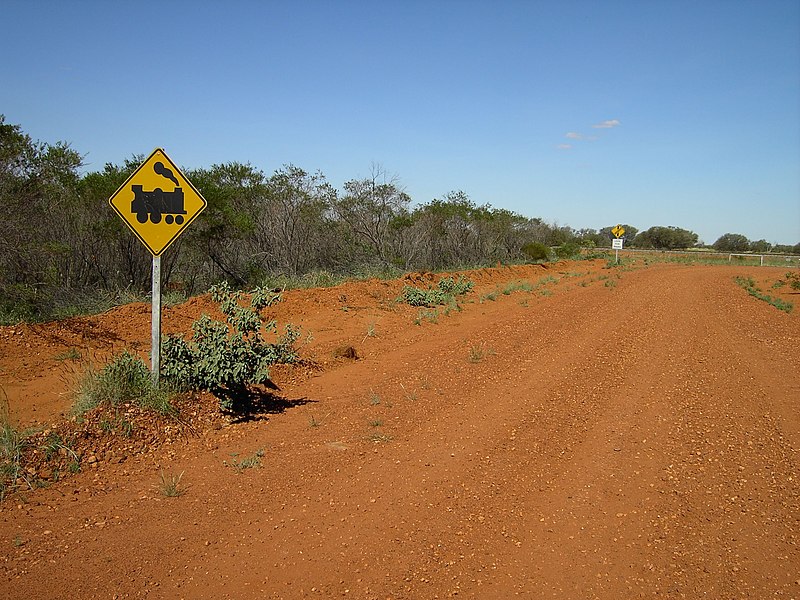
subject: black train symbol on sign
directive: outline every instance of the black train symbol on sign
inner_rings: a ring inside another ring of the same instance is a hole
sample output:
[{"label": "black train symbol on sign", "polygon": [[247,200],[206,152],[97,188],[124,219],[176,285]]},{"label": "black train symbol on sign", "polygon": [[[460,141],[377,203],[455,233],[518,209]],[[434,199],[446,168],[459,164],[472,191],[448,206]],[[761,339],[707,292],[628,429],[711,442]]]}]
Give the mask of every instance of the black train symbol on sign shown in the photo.
[{"label": "black train symbol on sign", "polygon": [[132,185],[131,189],[135,195],[131,205],[131,211],[136,216],[138,223],[145,223],[148,219],[155,224],[160,223],[163,215],[167,224],[175,223],[181,225],[184,221],[183,215],[187,214],[184,208],[184,195],[183,190],[171,170],[165,167],[163,163],[159,161],[153,165],[154,172],[174,182],[176,186],[173,192],[166,192],[159,188],[149,191],[144,191],[142,185]]}]

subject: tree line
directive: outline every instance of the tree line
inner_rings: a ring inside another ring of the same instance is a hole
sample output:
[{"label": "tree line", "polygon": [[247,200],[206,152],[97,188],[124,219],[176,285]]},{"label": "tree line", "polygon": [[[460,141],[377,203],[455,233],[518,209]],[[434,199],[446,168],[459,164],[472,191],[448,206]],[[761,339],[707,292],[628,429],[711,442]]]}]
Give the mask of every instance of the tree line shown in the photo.
[{"label": "tree line", "polygon": [[[162,257],[162,281],[165,286],[180,288],[190,295],[225,279],[237,286],[259,285],[275,274],[296,277],[319,270],[345,275],[412,270],[439,270],[542,259],[554,248],[560,257],[568,257],[587,247],[609,247],[612,227],[576,230],[485,204],[480,206],[460,190],[416,206],[397,180],[375,166],[368,177],[349,180],[337,191],[320,172],[312,172],[287,164],[269,175],[250,165],[233,162],[185,171],[185,175],[209,202],[205,210]],[[34,316],[54,304],[99,291],[143,293],[150,289],[151,256],[106,202],[145,158],[135,155],[121,164],[106,164],[102,170],[81,174],[82,156],[65,142],[50,144],[34,140],[17,125],[7,124],[0,114],[0,204],[4,217],[0,222],[0,310],[25,308]],[[641,232],[626,224],[626,246],[671,249],[696,246],[698,235],[677,227],[653,227]]]}]

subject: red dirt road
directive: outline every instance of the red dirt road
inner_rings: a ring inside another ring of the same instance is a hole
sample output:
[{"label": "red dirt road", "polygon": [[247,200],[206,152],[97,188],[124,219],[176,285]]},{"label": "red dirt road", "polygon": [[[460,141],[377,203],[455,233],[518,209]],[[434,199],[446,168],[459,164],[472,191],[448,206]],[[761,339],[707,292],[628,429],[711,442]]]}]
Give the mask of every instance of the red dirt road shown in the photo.
[{"label": "red dirt road", "polygon": [[[417,309],[390,304],[402,283],[375,282],[288,293],[277,318],[299,323],[315,335],[303,351],[322,366],[314,375],[290,372],[279,380],[284,398],[304,401],[268,418],[226,426],[118,464],[103,463],[52,486],[0,504],[0,598],[357,598],[361,599],[508,598],[618,599],[623,598],[800,598],[800,307],[789,315],[749,296],[733,282],[734,275],[752,275],[765,283],[779,278],[784,270],[660,265],[619,273],[576,262],[545,271],[532,266],[470,273],[477,284],[462,311],[414,326]],[[96,350],[147,343],[149,316],[142,310],[135,327],[114,331],[113,315],[91,321],[118,340]],[[5,343],[0,354],[5,373],[15,373],[17,389],[32,389],[34,357],[26,368],[17,361],[20,345]],[[158,493],[159,473],[183,474],[184,495],[170,499]],[[11,407],[23,422],[43,413],[45,423],[66,407],[51,398],[49,408]],[[493,288],[523,278],[540,287],[480,301]],[[360,360],[332,359],[334,347],[354,345]],[[260,467],[237,471],[232,465],[263,450]],[[43,356],[73,343],[65,334],[48,349],[33,346]],[[173,319],[173,329],[186,328],[187,314]]]}]

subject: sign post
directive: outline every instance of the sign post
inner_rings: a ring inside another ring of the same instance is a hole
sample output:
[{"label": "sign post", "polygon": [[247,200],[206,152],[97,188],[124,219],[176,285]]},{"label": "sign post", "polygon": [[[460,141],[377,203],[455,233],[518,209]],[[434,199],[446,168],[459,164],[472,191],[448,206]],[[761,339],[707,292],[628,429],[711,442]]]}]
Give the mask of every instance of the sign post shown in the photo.
[{"label": "sign post", "polygon": [[109,199],[109,204],[153,255],[152,275],[151,371],[154,382],[158,381],[160,366],[161,306],[161,255],[202,211],[207,205],[205,200],[161,148],[157,148],[134,172]]},{"label": "sign post", "polygon": [[612,242],[612,247],[615,251],[615,264],[618,264],[619,260],[619,252],[623,247],[623,239],[620,238],[624,234],[625,230],[619,223],[611,231],[615,238]]},{"label": "sign post", "polygon": [[160,350],[161,328],[161,256],[153,256],[152,269],[152,304],[151,327],[151,371],[154,381],[157,383],[160,370]]}]

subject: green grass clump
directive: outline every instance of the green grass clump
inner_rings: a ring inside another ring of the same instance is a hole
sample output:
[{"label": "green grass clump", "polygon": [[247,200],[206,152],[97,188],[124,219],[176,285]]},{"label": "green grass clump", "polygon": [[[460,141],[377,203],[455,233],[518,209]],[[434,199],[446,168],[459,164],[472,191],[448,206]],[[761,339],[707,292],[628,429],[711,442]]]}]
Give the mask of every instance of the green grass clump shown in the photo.
[{"label": "green grass clump", "polygon": [[99,371],[92,368],[88,369],[80,381],[73,409],[73,413],[79,415],[102,404],[108,404],[112,406],[129,403],[154,410],[163,414],[174,414],[175,410],[170,402],[171,390],[165,386],[160,386],[153,381],[150,371],[141,359],[125,350]]},{"label": "green grass clump", "polygon": [[236,455],[234,454],[230,464],[235,470],[239,474],[243,473],[246,470],[259,467],[261,466],[261,459],[264,455],[264,450],[259,448],[253,455],[237,460]]},{"label": "green grass clump", "polygon": [[775,298],[763,293],[756,285],[752,277],[746,277],[737,276],[734,280],[737,284],[748,292],[748,294],[760,300],[764,301],[778,309],[790,314],[793,309],[793,304],[785,301],[779,298]]},{"label": "green grass clump", "polygon": [[438,321],[439,311],[436,309],[421,309],[414,320],[414,325],[422,325],[423,321],[428,321],[432,323],[437,323]]},{"label": "green grass clump", "polygon": [[533,290],[533,286],[530,281],[524,280],[519,280],[517,281],[509,282],[501,291],[503,295],[509,295],[514,292],[521,291],[525,292],[529,292]]},{"label": "green grass clump", "polygon": [[173,474],[168,476],[162,470],[160,473],[160,481],[156,487],[163,496],[168,497],[178,497],[182,495],[186,492],[186,488],[181,486],[181,482],[184,472],[177,475]]},{"label": "green grass clump", "polygon": [[[7,420],[3,419],[0,425],[0,500],[2,500],[16,487],[18,478],[26,479],[21,460],[22,453],[26,445],[25,435],[12,426]],[[28,482],[29,487],[33,486]]]},{"label": "green grass clump", "polygon": [[423,289],[408,285],[404,286],[398,301],[404,302],[412,306],[423,307],[432,307],[451,303],[456,297],[464,295],[470,291],[474,287],[474,283],[460,275],[457,280],[452,277],[442,278],[437,284],[435,288]]}]

